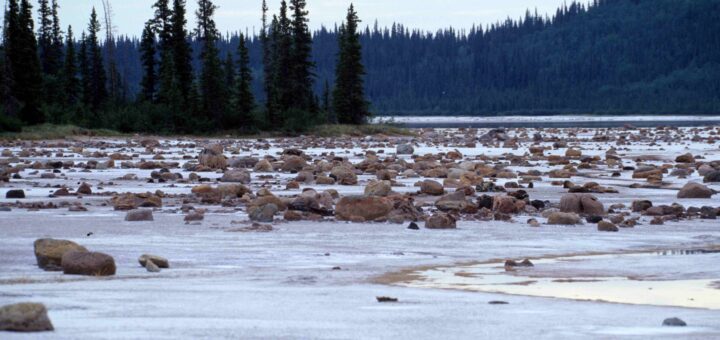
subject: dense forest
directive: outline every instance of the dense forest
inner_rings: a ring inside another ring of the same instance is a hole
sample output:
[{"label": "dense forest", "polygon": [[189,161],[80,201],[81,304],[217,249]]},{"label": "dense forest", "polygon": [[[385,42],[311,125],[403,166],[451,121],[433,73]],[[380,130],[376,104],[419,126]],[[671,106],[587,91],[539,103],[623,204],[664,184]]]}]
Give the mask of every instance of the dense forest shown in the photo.
[{"label": "dense forest", "polygon": [[[590,4],[571,2],[549,17],[529,11],[521,18],[463,30],[449,28],[434,33],[410,29],[398,23],[386,28],[370,23],[358,29],[358,42],[351,45],[361,50],[362,67],[356,71],[364,75],[364,90],[369,102],[356,100],[365,118],[367,108],[376,114],[465,114],[474,115],[588,113],[648,114],[712,114],[720,111],[720,0],[596,0]],[[122,36],[100,43],[108,74],[117,74],[115,88],[115,105],[105,110],[124,113],[119,116],[111,114],[102,126],[124,130],[158,129],[156,121],[165,114],[154,105],[141,105],[144,74],[142,38]],[[305,104],[298,104],[304,115],[300,121],[337,122],[335,91],[345,23],[341,27],[323,28],[312,33],[306,52],[307,71],[303,83],[312,90],[303,94]],[[272,19],[263,15],[263,31],[248,38],[239,33],[217,34],[214,44],[221,59],[220,72],[226,74],[234,63],[246,49],[249,92],[255,101],[254,117],[272,117],[273,95],[270,87],[268,39],[272,34]],[[193,79],[202,78],[204,42],[201,35],[190,33],[186,36]],[[197,96],[198,80],[183,86]],[[293,117],[301,113],[286,105],[281,109]],[[280,121],[270,125],[266,119],[262,128],[276,128]],[[161,43],[155,42],[157,57],[161,58]],[[59,116],[45,108],[46,118]],[[299,37],[307,40],[307,35],[290,33],[289,37]],[[67,50],[72,41],[65,39],[63,51]]]}]

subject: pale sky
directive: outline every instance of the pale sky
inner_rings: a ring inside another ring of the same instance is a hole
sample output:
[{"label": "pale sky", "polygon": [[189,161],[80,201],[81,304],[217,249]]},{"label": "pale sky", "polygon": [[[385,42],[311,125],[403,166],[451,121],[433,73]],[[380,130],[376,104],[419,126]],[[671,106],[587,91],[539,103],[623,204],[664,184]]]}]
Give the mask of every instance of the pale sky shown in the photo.
[{"label": "pale sky", "polygon": [[[559,5],[569,0],[353,0],[307,0],[310,13],[310,25],[314,29],[324,25],[330,27],[343,20],[348,6],[353,2],[363,22],[362,26],[373,24],[376,18],[381,27],[388,26],[395,22],[402,23],[407,27],[433,31],[450,26],[457,28],[469,28],[474,24],[487,25],[511,17],[516,19],[524,15],[526,9],[536,10],[541,14],[553,14]],[[221,32],[249,30],[251,33],[260,26],[260,12],[261,0],[215,0],[216,4],[219,8],[215,19]],[[110,0],[114,11],[114,24],[116,33],[139,36],[145,23],[154,13],[150,6],[155,0]],[[61,23],[64,31],[69,24],[77,34],[86,27],[92,7],[96,6],[98,13],[102,13],[102,0],[59,0]],[[187,0],[189,29],[195,26],[195,18],[196,0]],[[269,0],[270,11],[275,13],[281,0]],[[33,0],[33,5],[37,8],[37,0]]]}]

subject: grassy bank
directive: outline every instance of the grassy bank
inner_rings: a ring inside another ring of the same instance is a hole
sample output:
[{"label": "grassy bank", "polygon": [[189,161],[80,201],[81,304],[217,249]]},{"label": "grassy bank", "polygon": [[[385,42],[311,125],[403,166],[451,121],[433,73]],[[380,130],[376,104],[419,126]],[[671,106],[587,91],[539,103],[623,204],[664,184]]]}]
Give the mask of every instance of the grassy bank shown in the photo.
[{"label": "grassy bank", "polygon": [[0,139],[5,140],[17,139],[26,140],[42,140],[63,139],[68,137],[87,136],[85,137],[103,136],[110,137],[114,136],[118,137],[124,135],[116,131],[101,129],[88,129],[79,127],[72,125],[60,125],[44,124],[40,125],[24,127],[21,132],[6,132],[0,133]]}]

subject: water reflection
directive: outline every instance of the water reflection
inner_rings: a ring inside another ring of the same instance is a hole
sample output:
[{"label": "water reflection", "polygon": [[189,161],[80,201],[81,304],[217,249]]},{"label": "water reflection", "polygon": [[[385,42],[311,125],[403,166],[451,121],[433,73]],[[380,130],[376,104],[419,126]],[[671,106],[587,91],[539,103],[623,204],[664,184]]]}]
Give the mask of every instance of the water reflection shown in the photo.
[{"label": "water reflection", "polygon": [[608,264],[608,259],[621,260],[628,258],[646,257],[649,262],[656,256],[676,256],[685,255],[708,256],[720,253],[718,250],[696,249],[692,250],[671,250],[653,253],[617,254],[589,256],[573,256],[533,260],[535,267],[507,271],[502,263],[489,263],[451,267],[441,267],[414,272],[410,281],[400,282],[395,284],[417,288],[431,288],[456,289],[483,292],[583,300],[601,301],[619,303],[714,309],[720,309],[720,291],[718,287],[718,277],[695,279],[682,279],[682,273],[677,280],[652,280],[652,276],[646,274],[645,278],[603,275],[602,270],[598,270],[597,275],[572,277],[553,277],[547,274],[543,277],[537,273],[548,273],[548,266],[560,264],[564,266],[595,265],[602,262]]}]

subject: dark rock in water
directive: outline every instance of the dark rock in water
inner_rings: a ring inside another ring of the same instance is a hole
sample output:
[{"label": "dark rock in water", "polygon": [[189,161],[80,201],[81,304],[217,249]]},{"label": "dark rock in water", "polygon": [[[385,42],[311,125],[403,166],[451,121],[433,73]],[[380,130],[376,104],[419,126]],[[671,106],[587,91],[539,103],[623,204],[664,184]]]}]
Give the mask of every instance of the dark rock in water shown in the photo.
[{"label": "dark rock in water", "polygon": [[377,301],[381,303],[393,302],[397,302],[400,301],[396,298],[389,297],[383,296],[378,296],[380,297],[376,297]]},{"label": "dark rock in water", "polygon": [[545,209],[546,205],[547,204],[543,201],[539,200],[534,200],[529,204],[538,210],[542,210]]},{"label": "dark rock in water", "polygon": [[665,326],[679,327],[683,327],[687,326],[686,322],[676,317],[672,317],[674,318],[669,318],[664,320],[662,325]]},{"label": "dark rock in water", "polygon": [[408,227],[408,229],[414,230],[418,230],[420,229],[419,227],[415,222],[411,222]]},{"label": "dark rock in water", "polygon": [[7,191],[6,195],[6,199],[23,199],[26,197],[24,191],[22,190],[16,189],[18,190],[11,190]]},{"label": "dark rock in water", "polygon": [[720,182],[720,171],[715,170],[717,171],[712,171],[708,173],[704,176],[704,182],[707,183]]},{"label": "dark rock in water", "polygon": [[594,224],[598,223],[603,220],[603,217],[601,216],[593,216],[595,215],[586,217],[586,221],[589,223]]},{"label": "dark rock in water", "polygon": [[639,201],[634,201],[632,204],[632,211],[635,212],[642,212],[648,210],[648,209],[653,207],[653,203],[651,201],[647,200],[643,200]]},{"label": "dark rock in water", "polygon": [[0,308],[0,331],[25,332],[35,332],[54,331],[53,326],[47,314],[47,310],[44,305],[36,303],[17,303],[19,304],[7,305]]},{"label": "dark rock in water", "polygon": [[509,304],[509,302],[503,301],[489,301],[488,304],[493,305],[505,305]]},{"label": "dark rock in water", "polygon": [[72,251],[64,254],[62,258],[62,266],[64,274],[95,276],[108,276],[115,275],[116,271],[116,267],[114,259],[109,255],[97,252],[80,252]]},{"label": "dark rock in water", "polygon": [[534,264],[528,259],[526,259],[521,262],[518,263],[517,261],[513,260],[506,260],[505,264],[505,268],[508,269],[516,267],[534,267]]}]

